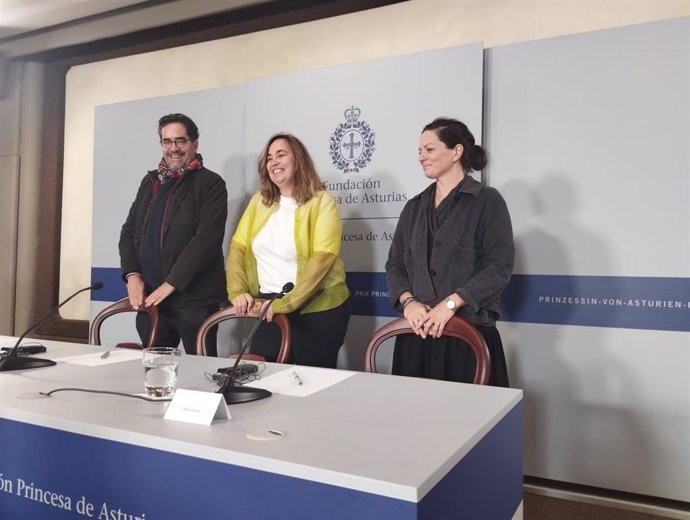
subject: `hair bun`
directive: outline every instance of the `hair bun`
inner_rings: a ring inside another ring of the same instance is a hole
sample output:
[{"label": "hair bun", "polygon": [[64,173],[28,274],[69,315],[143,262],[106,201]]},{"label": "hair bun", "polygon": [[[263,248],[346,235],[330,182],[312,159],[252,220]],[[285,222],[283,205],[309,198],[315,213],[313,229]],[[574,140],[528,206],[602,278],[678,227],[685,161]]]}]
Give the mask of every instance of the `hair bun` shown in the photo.
[{"label": "hair bun", "polygon": [[485,149],[479,145],[475,144],[473,148],[472,169],[476,171],[482,170],[486,167],[488,160],[487,153]]}]

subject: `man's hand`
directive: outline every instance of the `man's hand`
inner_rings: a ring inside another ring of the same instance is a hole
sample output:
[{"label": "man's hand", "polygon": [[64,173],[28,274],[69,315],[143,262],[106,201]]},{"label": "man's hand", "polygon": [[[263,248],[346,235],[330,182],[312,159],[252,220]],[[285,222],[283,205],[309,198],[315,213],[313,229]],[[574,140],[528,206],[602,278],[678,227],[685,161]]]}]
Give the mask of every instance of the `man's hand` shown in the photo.
[{"label": "man's hand", "polygon": [[147,308],[153,305],[159,305],[171,294],[175,291],[175,288],[167,282],[164,282],[146,298],[144,304]]},{"label": "man's hand", "polygon": [[144,282],[142,276],[138,274],[132,274],[127,277],[127,287],[128,297],[131,305],[135,310],[139,310],[142,306],[144,302],[144,297],[145,291]]}]

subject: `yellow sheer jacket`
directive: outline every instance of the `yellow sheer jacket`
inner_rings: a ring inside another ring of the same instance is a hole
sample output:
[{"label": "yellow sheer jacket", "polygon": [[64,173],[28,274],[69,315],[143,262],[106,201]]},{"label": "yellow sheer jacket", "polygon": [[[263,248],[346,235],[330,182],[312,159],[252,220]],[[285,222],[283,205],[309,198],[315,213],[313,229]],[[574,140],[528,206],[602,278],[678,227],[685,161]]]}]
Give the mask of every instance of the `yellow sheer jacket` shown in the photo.
[{"label": "yellow sheer jacket", "polygon": [[[341,223],[338,203],[328,191],[319,191],[308,202],[298,205],[295,215],[294,237],[297,256],[297,277],[294,289],[281,299],[274,301],[272,307],[274,313],[288,313],[298,310],[303,314],[332,309],[343,303],[349,294],[345,281],[344,265],[340,257],[341,237]],[[259,286],[257,266],[251,245],[255,237],[278,207],[277,202],[269,207],[262,202],[260,193],[256,193],[250,201],[231,240],[227,263],[227,287],[230,300],[243,293],[248,293],[255,297],[259,295]]]}]

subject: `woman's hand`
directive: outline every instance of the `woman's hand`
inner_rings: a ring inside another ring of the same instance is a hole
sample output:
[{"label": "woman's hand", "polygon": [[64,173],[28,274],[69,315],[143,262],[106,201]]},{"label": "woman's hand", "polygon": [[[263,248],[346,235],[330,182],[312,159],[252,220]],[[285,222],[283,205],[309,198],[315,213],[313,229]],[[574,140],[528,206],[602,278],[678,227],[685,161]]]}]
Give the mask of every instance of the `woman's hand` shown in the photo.
[{"label": "woman's hand", "polygon": [[415,334],[419,335],[423,338],[426,338],[427,332],[423,329],[423,325],[427,317],[427,314],[430,309],[427,305],[415,300],[405,305],[403,312],[404,316],[408,321]]},{"label": "woman's hand", "polygon": [[443,334],[447,322],[453,317],[455,313],[445,305],[445,301],[442,301],[428,312],[421,327],[424,333],[422,336],[428,335],[434,338],[440,338]]},{"label": "woman's hand", "polygon": [[[271,322],[273,318],[274,314],[272,307],[269,307],[266,311],[264,318],[267,322]],[[268,300],[266,300],[263,305],[265,306],[267,305],[271,306],[272,305],[272,301]],[[262,307],[262,311],[264,308],[266,307]]]},{"label": "woman's hand", "polygon": [[242,293],[234,298],[231,302],[236,311],[237,316],[245,316],[249,310],[251,310],[254,304],[254,298],[248,293]]},{"label": "woman's hand", "polygon": [[[425,320],[421,327],[424,332],[434,338],[439,338],[442,336],[448,322],[455,314],[456,310],[448,308],[446,300],[441,300],[436,306],[427,313]],[[448,298],[452,298],[456,304],[456,309],[464,306],[464,301],[458,295],[452,295]]]}]

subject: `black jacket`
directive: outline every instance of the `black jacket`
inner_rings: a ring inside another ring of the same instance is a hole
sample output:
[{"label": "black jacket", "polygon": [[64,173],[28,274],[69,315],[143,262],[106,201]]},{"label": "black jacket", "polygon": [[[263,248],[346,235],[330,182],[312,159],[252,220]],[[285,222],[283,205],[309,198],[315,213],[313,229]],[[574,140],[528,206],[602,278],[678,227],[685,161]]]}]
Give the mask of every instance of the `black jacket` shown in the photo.
[{"label": "black jacket", "polygon": [[514,262],[514,248],[511,223],[506,204],[497,190],[483,185],[470,177],[451,195],[457,197],[445,223],[437,231],[431,254],[429,254],[429,216],[434,194],[434,184],[408,201],[402,212],[396,229],[386,265],[386,279],[392,306],[399,308],[398,299],[403,292],[409,291],[422,302],[433,306],[455,291],[467,304],[456,313],[477,325],[492,325],[499,313],[499,297],[509,281]]},{"label": "black jacket", "polygon": [[[162,225],[162,231],[160,268],[164,280],[177,289],[165,300],[172,305],[207,305],[227,300],[224,260],[222,248],[227,216],[227,192],[224,180],[217,174],[205,168],[188,172],[175,181],[170,197]],[[159,184],[156,170],[152,170],[144,177],[121,231],[119,248],[123,277],[132,272],[142,273],[141,259],[142,240],[155,187]]]}]

